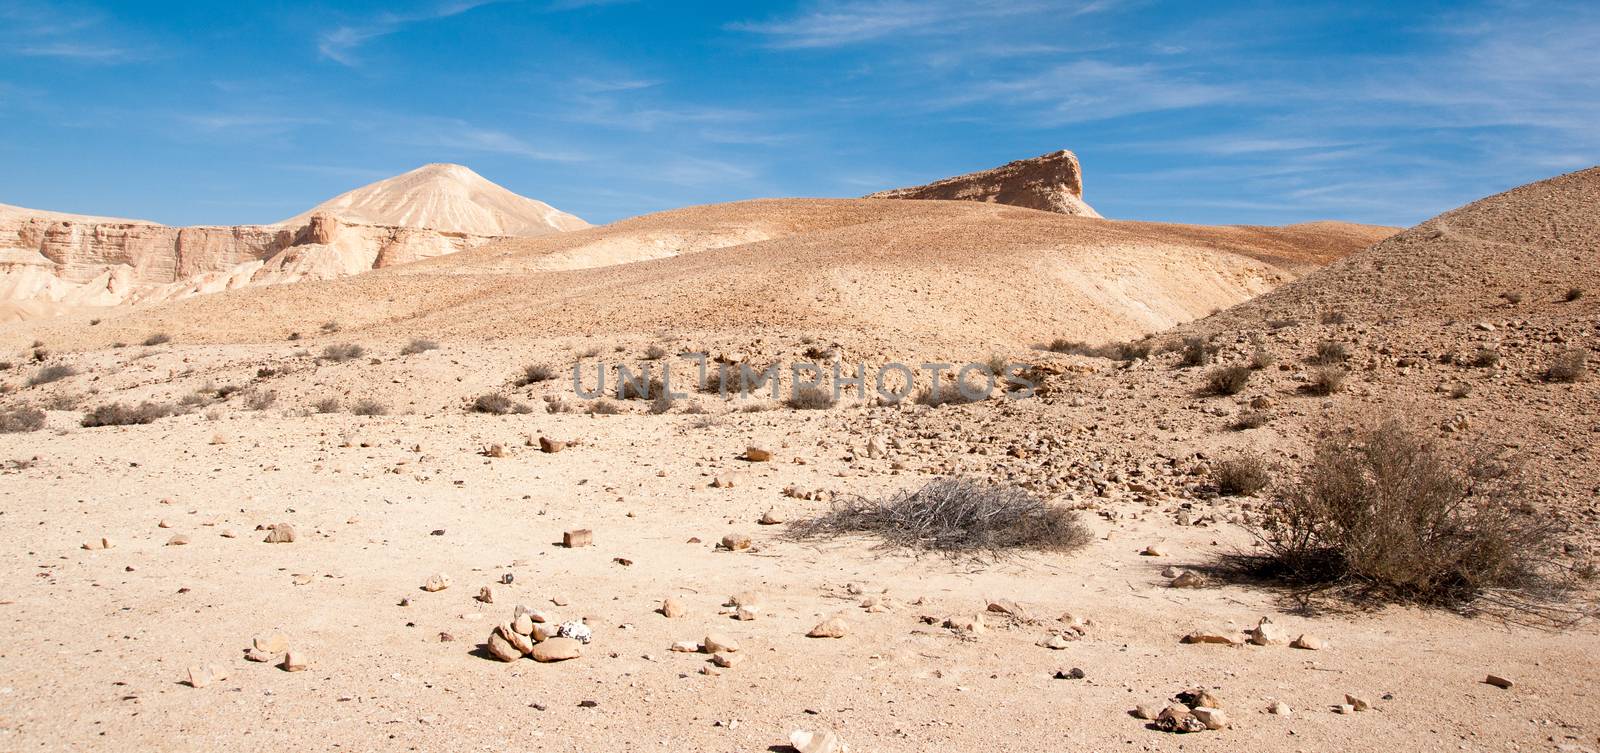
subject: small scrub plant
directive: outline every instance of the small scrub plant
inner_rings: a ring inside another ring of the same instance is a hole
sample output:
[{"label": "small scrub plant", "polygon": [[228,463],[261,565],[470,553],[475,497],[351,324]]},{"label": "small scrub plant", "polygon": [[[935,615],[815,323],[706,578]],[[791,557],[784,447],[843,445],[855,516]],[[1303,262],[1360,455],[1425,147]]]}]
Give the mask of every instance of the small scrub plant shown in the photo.
[{"label": "small scrub plant", "polygon": [[514,381],[514,386],[521,387],[554,379],[556,375],[554,369],[544,364],[531,364],[524,367],[521,374]]},{"label": "small scrub plant", "polygon": [[1203,338],[1192,337],[1186,339],[1179,350],[1181,355],[1179,365],[1182,368],[1202,366],[1211,362],[1220,349]]},{"label": "small scrub plant", "polygon": [[497,393],[483,394],[475,399],[470,409],[474,412],[499,415],[532,413],[533,409],[531,405]]},{"label": "small scrub plant", "polygon": [[152,403],[148,401],[135,405],[121,403],[110,403],[99,406],[86,413],[80,424],[85,427],[95,427],[149,424],[159,419],[173,415],[179,411],[172,405]]},{"label": "small scrub plant", "polygon": [[1140,341],[1120,343],[1113,343],[1096,346],[1080,341],[1058,338],[1045,345],[1044,349],[1052,352],[1123,361],[1131,361],[1148,358],[1153,350],[1152,344],[1147,341]]},{"label": "small scrub plant", "polygon": [[1348,376],[1348,371],[1340,366],[1324,366],[1314,369],[1310,374],[1310,380],[1305,388],[1308,393],[1318,396],[1328,396],[1342,391]]},{"label": "small scrub plant", "polygon": [[834,408],[837,403],[832,390],[818,385],[805,385],[794,390],[784,402],[788,408],[800,410],[821,410]]},{"label": "small scrub plant", "polygon": [[340,411],[342,406],[338,398],[334,397],[326,397],[315,401],[311,406],[317,413],[326,414],[336,413]]},{"label": "small scrub plant", "polygon": [[277,403],[278,395],[276,390],[266,390],[264,391],[252,391],[247,394],[244,401],[245,409],[252,411],[260,411],[268,409]]},{"label": "small scrub plant", "polygon": [[1523,299],[1523,295],[1521,293],[1508,291],[1501,293],[1499,297],[1511,305],[1517,305],[1521,303]]},{"label": "small scrub plant", "polygon": [[1214,477],[1219,493],[1228,496],[1253,496],[1266,489],[1271,482],[1271,467],[1267,460],[1259,454],[1246,453],[1218,461],[1214,471]]},{"label": "small scrub plant", "polygon": [[418,338],[412,340],[400,350],[402,356],[417,354],[439,349],[440,345],[435,341],[428,339]]},{"label": "small scrub plant", "polygon": [[165,344],[171,341],[171,337],[166,333],[158,333],[148,336],[142,343],[143,346],[151,347]]},{"label": "small scrub plant", "polygon": [[1586,378],[1588,370],[1588,353],[1581,349],[1573,348],[1558,354],[1546,370],[1544,377],[1547,381],[1561,383],[1575,383]]},{"label": "small scrub plant", "polygon": [[1325,365],[1342,364],[1348,360],[1349,354],[1347,346],[1340,342],[1330,340],[1319,343],[1315,352],[1309,361],[1313,365]]},{"label": "small scrub plant", "polygon": [[1249,365],[1251,369],[1258,370],[1262,370],[1272,367],[1276,362],[1276,356],[1270,351],[1263,348],[1258,348],[1253,354]]},{"label": "small scrub plant", "polygon": [[1244,389],[1253,373],[1249,367],[1238,365],[1217,367],[1208,373],[1204,390],[1206,394],[1219,396],[1236,395]]},{"label": "small scrub plant", "polygon": [[81,373],[78,369],[69,365],[57,364],[44,367],[28,378],[27,386],[32,387],[55,382]]},{"label": "small scrub plant", "polygon": [[320,328],[323,333],[327,333],[329,334],[338,332],[341,328],[341,325],[336,321],[329,321],[322,324]]},{"label": "small scrub plant", "polygon": [[338,363],[356,359],[364,356],[366,351],[363,346],[356,344],[332,344],[325,347],[320,357],[323,360]]},{"label": "small scrub plant", "polygon": [[35,431],[44,427],[46,419],[45,411],[29,406],[21,406],[12,408],[0,409],[0,434],[11,433],[22,433]]},{"label": "small scrub plant", "polygon": [[370,399],[365,399],[355,402],[348,411],[352,414],[360,416],[378,416],[387,415],[389,411],[389,407],[385,404],[376,400]]},{"label": "small scrub plant", "polygon": [[790,535],[804,539],[863,533],[879,537],[885,547],[929,550],[952,556],[1000,556],[1015,550],[1071,551],[1088,544],[1094,536],[1075,511],[1046,503],[1021,488],[962,478],[949,478],[932,481],[919,489],[872,500],[857,497],[845,500],[824,515],[794,524]]},{"label": "small scrub plant", "polygon": [[947,382],[937,385],[932,385],[919,388],[912,398],[916,404],[937,408],[946,405],[963,405],[982,402],[990,398],[984,389],[984,385],[974,383],[963,386],[953,382]]},{"label": "small scrub plant", "polygon": [[1264,411],[1256,410],[1241,412],[1229,427],[1236,431],[1242,431],[1259,428],[1269,423],[1271,419],[1270,414]]},{"label": "small scrub plant", "polygon": [[1322,313],[1320,317],[1321,324],[1328,325],[1342,325],[1348,322],[1348,317],[1345,311],[1339,310],[1335,310]]},{"label": "small scrub plant", "polygon": [[602,398],[590,402],[588,408],[589,413],[595,415],[616,415],[623,412],[622,407],[611,401]]},{"label": "small scrub plant", "polygon": [[1478,368],[1491,368],[1498,365],[1500,359],[1498,351],[1492,348],[1486,347],[1481,347],[1475,353],[1471,361],[1471,365]]},{"label": "small scrub plant", "polygon": [[1574,302],[1582,298],[1585,294],[1584,289],[1575,287],[1567,290],[1564,295],[1562,300],[1565,302]]},{"label": "small scrub plant", "polygon": [[658,344],[651,344],[646,349],[644,356],[646,360],[659,360],[665,358],[669,354],[667,349]]},{"label": "small scrub plant", "polygon": [[1452,399],[1464,399],[1468,397],[1472,394],[1472,386],[1467,383],[1457,383],[1451,387],[1449,394]]}]

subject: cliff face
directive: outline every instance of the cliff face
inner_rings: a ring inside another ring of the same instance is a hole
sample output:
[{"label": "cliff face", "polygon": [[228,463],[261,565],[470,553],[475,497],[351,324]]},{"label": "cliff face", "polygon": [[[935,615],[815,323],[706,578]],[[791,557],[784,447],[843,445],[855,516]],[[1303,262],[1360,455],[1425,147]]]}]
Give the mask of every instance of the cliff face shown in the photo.
[{"label": "cliff face", "polygon": [[1082,170],[1077,157],[1070,151],[1062,150],[1034,158],[1015,161],[996,168],[943,179],[926,185],[888,190],[871,194],[864,198],[961,200],[1004,204],[1070,215],[1099,218],[1099,214],[1083,200]]},{"label": "cliff face", "polygon": [[[508,191],[457,165],[432,165],[353,191],[289,220],[271,225],[172,227],[141,221],[64,214],[0,205],[0,322],[56,315],[79,308],[166,300],[246,286],[331,278],[466,250],[501,238],[537,235],[587,227],[582,220]],[[341,214],[357,216],[359,221],[341,220]]]}]

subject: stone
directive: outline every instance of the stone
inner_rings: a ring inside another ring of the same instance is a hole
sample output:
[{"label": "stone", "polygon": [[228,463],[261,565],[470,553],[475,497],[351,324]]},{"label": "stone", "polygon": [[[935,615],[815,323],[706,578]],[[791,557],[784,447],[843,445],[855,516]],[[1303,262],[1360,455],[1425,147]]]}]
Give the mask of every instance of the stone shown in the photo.
[{"label": "stone", "polygon": [[762,525],[775,525],[785,523],[787,519],[782,514],[769,508],[761,517],[758,522]]},{"label": "stone", "polygon": [[749,549],[752,545],[752,540],[749,536],[742,534],[726,534],[721,541],[721,547],[731,551],[739,551]]},{"label": "stone", "polygon": [[515,633],[526,636],[533,633],[534,623],[530,615],[526,613],[521,613],[514,616],[511,626]]},{"label": "stone", "polygon": [[1264,616],[1255,628],[1248,631],[1248,643],[1259,646],[1284,645],[1290,642],[1288,637],[1283,630]]},{"label": "stone", "polygon": [[1205,723],[1194,716],[1190,709],[1181,705],[1174,704],[1167,707],[1158,715],[1155,721],[1158,728],[1168,732],[1181,733],[1189,733],[1205,731],[1207,727]]},{"label": "stone", "polygon": [[274,659],[274,655],[256,648],[250,648],[245,652],[245,657],[248,661],[262,663],[270,662]]},{"label": "stone", "polygon": [[1289,645],[1293,648],[1305,650],[1322,650],[1326,644],[1322,639],[1305,634],[1301,634]]},{"label": "stone", "polygon": [[663,600],[662,605],[659,611],[662,615],[668,618],[680,618],[686,615],[688,611],[686,606],[681,599],[674,597],[669,597]]},{"label": "stone", "polygon": [[288,650],[289,644],[287,637],[281,633],[276,633],[266,637],[256,636],[252,642],[253,648],[268,654],[282,654]]},{"label": "stone", "polygon": [[744,660],[744,655],[740,654],[720,653],[715,653],[712,657],[712,663],[719,667],[726,668],[732,668],[736,666]]},{"label": "stone", "polygon": [[1033,621],[1030,613],[1023,607],[1015,602],[1008,599],[989,600],[986,608],[988,612],[1007,615],[1023,621]]},{"label": "stone", "polygon": [[1203,706],[1191,708],[1190,713],[1210,730],[1220,730],[1226,728],[1229,724],[1226,712],[1220,709]]},{"label": "stone", "polygon": [[557,453],[567,448],[567,442],[555,440],[548,437],[541,436],[538,441],[541,452],[548,453]]},{"label": "stone", "polygon": [[735,481],[732,476],[722,475],[714,478],[711,487],[720,489],[733,488],[735,485]]},{"label": "stone", "polygon": [[1202,587],[1205,583],[1204,577],[1192,571],[1183,571],[1169,582],[1169,586],[1175,588],[1197,588]]},{"label": "stone", "polygon": [[1159,716],[1160,712],[1150,705],[1140,704],[1132,711],[1132,715],[1139,719],[1153,721]]},{"label": "stone", "polygon": [[451,583],[449,577],[441,573],[436,573],[427,577],[422,587],[424,591],[435,592],[441,591],[449,587]]},{"label": "stone", "polygon": [[293,543],[296,539],[296,534],[294,529],[290,524],[284,523],[279,523],[268,526],[267,536],[263,539],[264,543]]},{"label": "stone", "polygon": [[111,539],[103,537],[83,544],[81,548],[87,550],[100,550],[112,548],[113,544]]},{"label": "stone", "polygon": [[1350,714],[1355,712],[1354,706],[1350,704],[1337,704],[1334,708],[1335,713],[1344,714]]},{"label": "stone", "polygon": [[691,641],[675,641],[669,648],[670,651],[684,653],[697,653],[701,651],[701,644]]},{"label": "stone", "polygon": [[190,543],[189,537],[183,534],[176,534],[169,538],[165,545],[168,546],[179,546],[186,545]]},{"label": "stone", "polygon": [[211,671],[208,667],[196,666],[191,666],[187,668],[186,679],[189,685],[194,688],[204,688],[210,685],[215,679]]},{"label": "stone", "polygon": [[1077,158],[1071,151],[1059,150],[1036,157],[1014,161],[995,168],[943,179],[926,185],[888,190],[871,194],[864,198],[879,199],[959,200],[1004,204],[1075,216],[1100,217],[1083,199],[1082,169]]},{"label": "stone", "polygon": [[534,660],[541,662],[556,662],[578,658],[582,652],[582,642],[573,638],[553,637],[536,644],[530,654]]},{"label": "stone", "polygon": [[880,459],[887,456],[887,439],[882,435],[873,435],[867,440],[866,447],[866,454],[869,459]]},{"label": "stone", "polygon": [[517,605],[513,611],[514,618],[520,616],[527,616],[534,623],[545,623],[554,621],[552,617],[538,610],[531,609],[524,605]]},{"label": "stone", "polygon": [[740,646],[738,642],[730,637],[719,633],[711,633],[706,636],[702,642],[703,650],[707,653],[733,653],[739,651]]},{"label": "stone", "polygon": [[975,614],[971,615],[959,615],[946,618],[943,622],[944,627],[955,631],[974,635],[984,633],[987,627],[981,615]]},{"label": "stone", "polygon": [[818,638],[843,638],[849,633],[849,625],[841,617],[833,617],[822,622],[815,626],[807,633],[807,637]]},{"label": "stone", "polygon": [[1066,671],[1057,671],[1054,675],[1054,679],[1086,679],[1086,672],[1082,669],[1078,667],[1074,667]]},{"label": "stone", "polygon": [[745,452],[744,459],[751,462],[763,462],[770,461],[772,457],[772,453],[765,449],[754,446],[748,446]]},{"label": "stone", "polygon": [[1036,645],[1054,650],[1062,650],[1067,648],[1071,645],[1071,641],[1059,634],[1053,634],[1045,638],[1040,640]]},{"label": "stone", "polygon": [[760,608],[765,606],[765,596],[761,592],[752,590],[747,590],[735,594],[726,602],[728,606]]},{"label": "stone", "polygon": [[1345,698],[1346,704],[1350,705],[1356,711],[1369,711],[1371,707],[1370,703],[1363,699],[1346,693]]},{"label": "stone", "polygon": [[760,608],[756,607],[740,606],[735,609],[734,615],[735,619],[742,621],[750,621],[754,620],[759,616]]},{"label": "stone", "polygon": [[1226,633],[1210,630],[1198,630],[1184,636],[1181,642],[1185,644],[1200,644],[1243,645],[1243,640]]},{"label": "stone", "polygon": [[498,627],[491,634],[487,642],[487,648],[490,654],[501,661],[510,662],[522,658],[526,653],[510,641]]},{"label": "stone", "polygon": [[837,735],[830,731],[810,731],[797,729],[791,732],[789,738],[790,746],[798,753],[846,753],[847,748],[840,740]]},{"label": "stone", "polygon": [[308,659],[301,651],[295,650],[291,650],[286,653],[283,661],[280,665],[284,671],[291,672],[296,672],[305,671],[308,666]]},{"label": "stone", "polygon": [[1186,571],[1184,571],[1178,568],[1171,566],[1167,566],[1161,573],[1162,577],[1169,578],[1169,579],[1177,577]]},{"label": "stone", "polygon": [[1167,556],[1167,552],[1165,548],[1159,545],[1153,544],[1144,548],[1140,553],[1142,556],[1159,557]]},{"label": "stone", "polygon": [[1210,708],[1223,708],[1223,704],[1220,699],[1204,688],[1194,688],[1180,692],[1175,696],[1175,700],[1189,707],[1203,706]]},{"label": "stone", "polygon": [[486,604],[492,604],[495,600],[495,591],[493,587],[489,585],[485,585],[480,588],[479,592],[475,598],[480,602]]},{"label": "stone", "polygon": [[171,523],[165,519],[163,519],[158,522],[158,528],[168,529],[172,527]]},{"label": "stone", "polygon": [[589,546],[593,545],[593,532],[589,529],[576,529],[563,532],[563,546],[569,548],[573,548]]},{"label": "stone", "polygon": [[1281,716],[1288,716],[1293,713],[1289,705],[1281,701],[1275,701],[1266,708],[1268,713]]},{"label": "stone", "polygon": [[1514,684],[1512,680],[1494,674],[1490,674],[1485,677],[1484,683],[1503,689],[1510,689]]}]

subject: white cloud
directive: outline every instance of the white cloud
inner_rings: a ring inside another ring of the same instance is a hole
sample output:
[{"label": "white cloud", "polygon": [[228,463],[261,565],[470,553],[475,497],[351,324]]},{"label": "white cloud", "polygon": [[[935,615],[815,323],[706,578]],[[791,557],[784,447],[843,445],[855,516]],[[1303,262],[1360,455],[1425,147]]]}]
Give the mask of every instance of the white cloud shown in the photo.
[{"label": "white cloud", "polygon": [[430,9],[406,14],[386,12],[361,22],[339,26],[318,37],[318,51],[321,56],[349,67],[356,67],[360,62],[356,55],[359,48],[368,41],[395,33],[412,24],[454,17],[480,7],[505,0],[458,0],[437,5]]},{"label": "white cloud", "polygon": [[1081,1],[1064,6],[1059,2],[1043,2],[1039,0],[869,0],[854,2],[826,0],[812,3],[806,11],[796,16],[779,20],[730,24],[727,28],[764,36],[772,47],[796,49],[837,47],[899,36],[943,35],[958,33],[974,24],[1044,12],[1057,18],[1099,11],[1111,6],[1109,0]]}]

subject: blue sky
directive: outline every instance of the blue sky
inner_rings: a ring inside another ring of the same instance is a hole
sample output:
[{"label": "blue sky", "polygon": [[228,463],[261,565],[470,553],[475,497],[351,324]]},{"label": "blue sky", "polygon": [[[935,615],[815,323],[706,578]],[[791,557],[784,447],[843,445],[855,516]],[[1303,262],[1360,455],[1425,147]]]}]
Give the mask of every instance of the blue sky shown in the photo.
[{"label": "blue sky", "polygon": [[1086,199],[1108,217],[1210,223],[1283,223],[1324,218],[1407,225],[1485,194],[1600,162],[1600,9],[1595,2],[1164,2],[1133,0],[807,0],[767,3],[415,0],[396,3],[0,1],[0,203],[181,224],[275,222],[350,188],[430,162],[458,162],[515,191],[598,222],[685,205],[770,196],[851,196],[987,167],[1061,148],[1074,149],[1086,167]]}]

